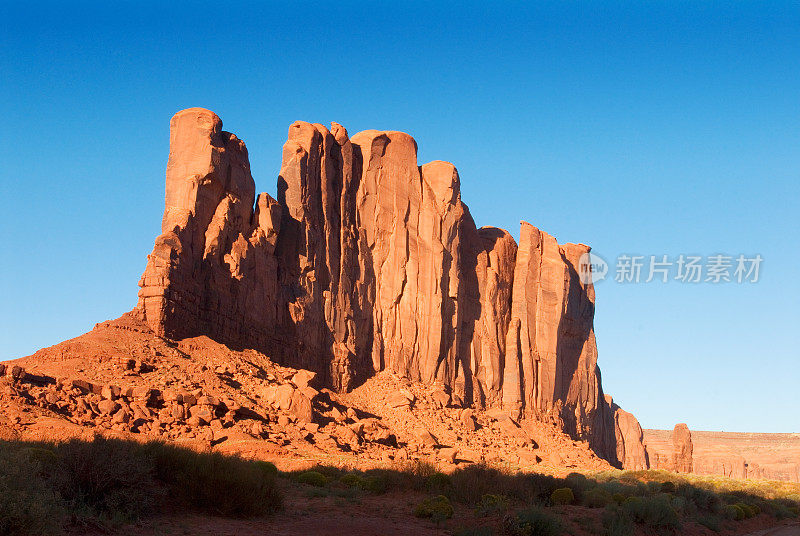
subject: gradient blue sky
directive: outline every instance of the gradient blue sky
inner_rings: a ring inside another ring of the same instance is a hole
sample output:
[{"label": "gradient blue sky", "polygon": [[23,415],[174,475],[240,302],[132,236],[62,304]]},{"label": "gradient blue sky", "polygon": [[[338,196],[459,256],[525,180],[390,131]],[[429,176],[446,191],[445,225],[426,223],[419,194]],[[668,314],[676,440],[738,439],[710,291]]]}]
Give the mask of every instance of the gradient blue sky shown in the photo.
[{"label": "gradient blue sky", "polygon": [[368,128],[406,130],[418,140],[420,163],[439,158],[457,164],[464,194],[478,225],[500,225],[517,236],[523,218],[565,242],[585,242],[610,260],[621,254],[762,254],[761,282],[749,285],[619,284],[608,280],[597,285],[596,329],[604,389],[647,427],[671,427],[680,420],[699,430],[799,432],[800,234],[800,7],[799,3],[723,2],[499,3],[482,1],[446,4],[266,3],[139,2],[3,3],[0,9],[0,182],[3,261],[0,265],[0,359],[19,357],[91,329],[96,322],[117,316],[135,306],[138,279],[161,223],[169,116],[181,109],[200,105],[218,112],[227,128],[246,141],[258,190],[275,194],[282,142],[292,121],[341,122],[352,133]]}]

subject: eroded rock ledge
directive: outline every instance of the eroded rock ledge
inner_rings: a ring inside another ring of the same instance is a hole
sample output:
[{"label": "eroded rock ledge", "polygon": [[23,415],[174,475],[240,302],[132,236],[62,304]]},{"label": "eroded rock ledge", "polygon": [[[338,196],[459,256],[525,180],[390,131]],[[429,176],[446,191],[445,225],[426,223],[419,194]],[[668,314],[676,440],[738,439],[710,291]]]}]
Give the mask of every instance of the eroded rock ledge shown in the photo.
[{"label": "eroded rock ledge", "polygon": [[141,280],[137,312],[157,334],[175,339],[204,335],[235,348],[254,348],[286,365],[316,371],[324,383],[338,390],[349,390],[379,370],[388,370],[417,382],[440,385],[460,405],[500,408],[513,419],[553,420],[574,437],[588,440],[596,452],[614,464],[634,468],[645,463],[639,423],[603,396],[593,330],[594,288],[577,277],[577,261],[590,247],[580,244],[559,245],[553,237],[523,221],[519,247],[509,232],[489,226],[478,229],[461,197],[458,172],[451,163],[437,161],[418,166],[416,141],[402,132],[369,130],[350,137],[344,127],[297,122],[290,126],[278,182],[278,201],[263,192],[256,199],[245,143],[222,129],[222,121],[211,111],[193,107],[172,117],[162,234],[157,238]]}]

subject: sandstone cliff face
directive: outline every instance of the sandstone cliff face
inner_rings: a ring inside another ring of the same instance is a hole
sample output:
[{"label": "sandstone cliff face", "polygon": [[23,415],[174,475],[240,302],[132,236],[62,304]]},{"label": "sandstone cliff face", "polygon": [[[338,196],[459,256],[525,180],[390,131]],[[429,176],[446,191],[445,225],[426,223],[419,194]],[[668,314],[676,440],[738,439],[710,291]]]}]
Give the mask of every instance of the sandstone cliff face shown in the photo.
[{"label": "sandstone cliff face", "polygon": [[210,111],[196,108],[180,112],[172,118],[164,220],[142,279],[137,313],[159,334],[173,339],[205,334],[234,348],[252,347],[267,353],[288,365],[318,371],[322,381],[339,390],[350,390],[376,371],[387,369],[407,378],[446,389],[456,404],[501,407],[514,419],[552,420],[574,437],[588,440],[596,451],[616,465],[642,463],[641,430],[634,418],[605,399],[601,387],[593,329],[594,288],[577,277],[578,260],[590,247],[578,244],[559,245],[553,237],[523,221],[519,248],[508,232],[490,227],[478,229],[460,195],[460,179],[454,165],[439,161],[418,166],[416,141],[402,132],[365,131],[350,137],[344,127],[294,122],[284,148],[276,201],[266,194],[255,195],[245,144],[221,128],[221,120]]},{"label": "sandstone cliff face", "polygon": [[614,429],[616,445],[616,456],[618,461],[625,469],[634,470],[644,470],[652,467],[644,442],[643,430],[634,415],[621,409],[618,405],[614,404],[612,399],[607,394],[606,399],[614,415]]},{"label": "sandstone cliff face", "polygon": [[693,470],[693,462],[692,458],[693,450],[693,446],[690,431],[685,423],[678,423],[674,428],[672,436],[673,450],[673,464],[675,472],[691,473]]}]

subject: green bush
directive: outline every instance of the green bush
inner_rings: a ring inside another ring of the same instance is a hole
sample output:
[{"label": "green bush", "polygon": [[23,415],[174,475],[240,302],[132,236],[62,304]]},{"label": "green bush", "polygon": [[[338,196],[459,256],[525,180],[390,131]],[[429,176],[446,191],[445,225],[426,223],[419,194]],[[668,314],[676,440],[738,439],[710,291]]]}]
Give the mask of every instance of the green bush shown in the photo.
[{"label": "green bush", "polygon": [[348,473],[339,477],[339,482],[344,485],[348,487],[357,488],[363,487],[364,481],[359,474],[352,473]]},{"label": "green bush", "polygon": [[59,531],[66,514],[60,497],[52,491],[52,487],[41,477],[42,465],[28,452],[5,448],[0,448],[0,534],[11,536],[40,536],[49,535]]},{"label": "green bush", "polygon": [[440,472],[436,472],[427,477],[425,484],[425,488],[429,493],[436,494],[448,494],[453,486],[449,476]]},{"label": "green bush", "polygon": [[158,479],[169,486],[171,496],[184,501],[190,506],[210,514],[231,517],[250,517],[263,515],[273,512],[281,506],[281,497],[275,486],[275,478],[264,465],[234,456],[225,456],[219,453],[201,453],[157,442],[147,444],[144,448],[149,452],[155,463],[155,472]]},{"label": "green bush", "polygon": [[[161,497],[170,496],[170,504],[178,504],[214,515],[247,517],[266,514],[279,508],[281,500],[276,488],[274,466],[265,462],[254,462],[219,454],[200,453],[159,442],[142,443],[98,437],[90,442],[75,440],[60,444],[0,442],[0,455],[19,457],[24,461],[12,464],[0,463],[5,469],[3,500],[7,506],[21,496],[18,490],[39,491],[42,496],[25,502],[26,507],[52,512],[36,516],[39,522],[29,522],[27,532],[34,535],[42,531],[37,527],[45,525],[52,528],[68,516],[74,524],[92,525],[101,529],[132,521],[157,509]],[[0,534],[14,533],[15,529],[9,525],[22,514],[10,512],[2,515]],[[8,471],[13,468],[18,471],[36,466],[36,473],[24,478],[18,472],[12,478]]]},{"label": "green bush", "polygon": [[553,491],[550,498],[552,503],[555,505],[568,505],[573,503],[575,499],[572,489],[567,487],[563,488],[559,488]]},{"label": "green bush", "polygon": [[453,508],[448,498],[443,495],[437,495],[423,500],[414,510],[414,516],[422,518],[429,518],[436,522],[440,522],[452,517],[454,512]]},{"label": "green bush", "polygon": [[506,518],[505,525],[505,532],[511,536],[557,536],[563,533],[564,527],[560,519],[556,516],[547,512],[539,507],[530,507],[517,513],[517,515]]},{"label": "green bush", "polygon": [[378,474],[366,476],[363,480],[362,485],[363,489],[374,494],[382,494],[387,492],[390,487],[390,479],[385,475]]},{"label": "green bush", "polygon": [[723,512],[725,517],[731,520],[741,520],[745,519],[745,512],[737,505],[724,505]]},{"label": "green bush", "polygon": [[634,524],[631,518],[625,510],[615,505],[611,505],[604,510],[602,517],[602,525],[607,536],[633,536],[634,532]]},{"label": "green bush", "polygon": [[676,490],[676,486],[674,482],[670,481],[665,481],[660,484],[660,491],[663,493],[675,493]]},{"label": "green bush", "polygon": [[536,503],[543,504],[548,501],[553,490],[564,486],[565,481],[549,475],[533,473],[509,474],[492,467],[476,464],[454,471],[449,477],[451,486],[446,489],[446,494],[455,500],[466,504],[477,505],[484,494],[500,494],[527,503]]},{"label": "green bush", "polygon": [[70,510],[86,521],[94,518],[114,524],[128,523],[151,511],[160,493],[155,478],[153,460],[138,443],[108,439],[98,436],[91,442],[72,440],[57,447],[57,460],[53,467],[52,481],[55,489],[62,497]]},{"label": "green bush", "polygon": [[58,461],[58,456],[54,450],[48,448],[38,447],[29,447],[24,449],[24,451],[31,460],[38,462],[41,466],[43,472],[48,473]]},{"label": "green bush", "polygon": [[327,477],[321,473],[317,471],[305,471],[307,472],[300,473],[297,477],[297,481],[303,484],[319,487],[324,487],[328,482]]},{"label": "green bush", "polygon": [[274,463],[265,461],[255,461],[254,464],[258,468],[263,472],[265,476],[269,478],[273,478],[277,477],[278,473],[277,468]]},{"label": "green bush", "polygon": [[624,494],[620,493],[614,493],[612,496],[613,501],[619,505],[621,505],[627,498]]},{"label": "green bush", "polygon": [[764,509],[766,513],[779,520],[798,517],[799,513],[796,506],[788,506],[785,501],[775,500],[765,502]]},{"label": "green bush", "polygon": [[687,514],[690,510],[694,511],[693,504],[690,508],[689,502],[683,497],[677,496],[670,496],[670,502],[671,506],[675,509],[678,514],[682,516]]},{"label": "green bush", "polygon": [[[606,490],[600,487],[599,487],[586,491],[583,496],[582,504],[590,508],[602,508],[614,503],[615,501],[611,494]],[[623,498],[620,502],[625,499]]]},{"label": "green bush", "polygon": [[569,487],[573,492],[575,500],[579,503],[583,501],[583,497],[585,493],[593,489],[597,486],[597,482],[588,478],[584,475],[580,473],[571,473],[566,476],[565,480],[566,486],[561,487]]},{"label": "green bush", "polygon": [[715,512],[720,509],[721,503],[719,496],[708,490],[686,484],[682,484],[676,487],[676,495],[680,496],[686,499],[688,503],[694,505],[697,509],[709,512]]},{"label": "green bush", "polygon": [[652,497],[631,497],[625,500],[622,507],[632,520],[652,528],[659,529],[676,530],[679,526],[678,514],[672,506],[669,495],[660,495]]},{"label": "green bush", "polygon": [[706,514],[697,518],[696,521],[700,524],[706,527],[715,532],[721,532],[721,525],[719,517],[710,514]]},{"label": "green bush", "polygon": [[749,519],[756,516],[757,514],[756,508],[748,504],[741,502],[735,503],[744,513],[745,519]]},{"label": "green bush", "polygon": [[513,496],[508,490],[512,477],[494,468],[490,468],[479,464],[458,469],[450,475],[450,481],[452,485],[451,494],[454,500],[464,503],[474,505],[478,504],[484,495],[491,494],[502,494]]},{"label": "green bush", "polygon": [[505,511],[508,507],[508,498],[502,495],[492,494],[484,494],[481,499],[476,508],[476,515],[480,517],[484,517],[501,513]]}]

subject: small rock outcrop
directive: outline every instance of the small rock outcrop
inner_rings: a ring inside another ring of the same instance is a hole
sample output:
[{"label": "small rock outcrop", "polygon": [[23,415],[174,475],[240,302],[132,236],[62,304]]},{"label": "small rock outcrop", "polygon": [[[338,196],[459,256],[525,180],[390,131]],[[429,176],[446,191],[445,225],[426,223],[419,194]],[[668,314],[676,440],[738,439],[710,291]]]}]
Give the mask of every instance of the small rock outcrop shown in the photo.
[{"label": "small rock outcrop", "polygon": [[691,433],[688,427],[685,423],[680,423],[675,425],[672,436],[673,451],[672,462],[675,471],[681,473],[689,473],[693,472],[693,446],[691,437]]},{"label": "small rock outcrop", "polygon": [[617,459],[624,468],[630,470],[644,470],[650,468],[650,462],[644,442],[643,430],[634,415],[623,410],[613,402],[610,396],[606,395],[606,400],[614,415],[615,434]]},{"label": "small rock outcrop", "polygon": [[[552,236],[523,221],[519,246],[507,231],[491,227],[477,228],[460,194],[460,178],[454,165],[439,160],[419,166],[415,139],[401,132],[368,130],[349,137],[344,127],[297,122],[290,126],[278,180],[278,199],[256,193],[244,142],[222,130],[222,120],[209,110],[191,108],[172,117],[163,226],[143,274],[136,313],[160,336],[176,339],[206,335],[233,348],[253,348],[288,366],[318,372],[321,383],[340,391],[350,390],[378,371],[387,370],[413,381],[435,386],[449,405],[501,408],[514,422],[525,418],[552,422],[577,439],[586,439],[599,454],[618,466],[642,464],[641,430],[634,418],[606,400],[601,386],[593,328],[595,289],[577,276],[579,258],[591,249],[583,244],[558,244]],[[307,409],[300,399],[297,404],[303,414]]]}]

